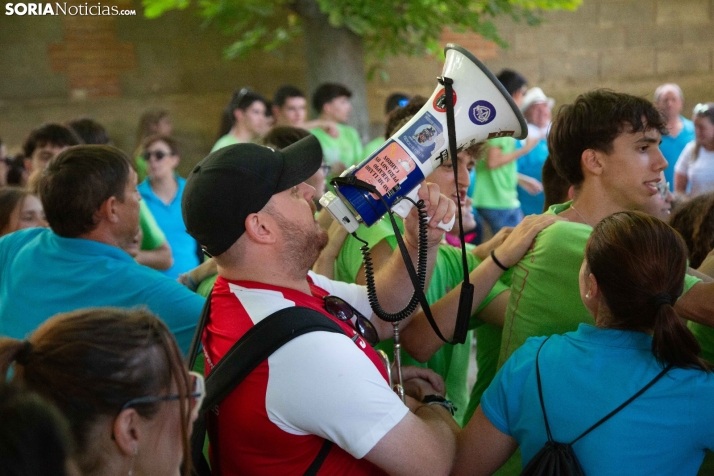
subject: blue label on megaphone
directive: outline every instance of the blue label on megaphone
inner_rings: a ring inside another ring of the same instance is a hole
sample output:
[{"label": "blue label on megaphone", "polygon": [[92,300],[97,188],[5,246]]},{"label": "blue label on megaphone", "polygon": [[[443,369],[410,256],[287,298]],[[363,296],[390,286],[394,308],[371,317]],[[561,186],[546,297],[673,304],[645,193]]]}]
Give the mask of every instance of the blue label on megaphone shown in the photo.
[{"label": "blue label on megaphone", "polygon": [[444,148],[446,143],[443,133],[443,125],[431,114],[427,112],[422,116],[403,133],[399,137],[402,143],[406,145],[409,149],[418,159],[422,164],[429,160],[434,151]]},{"label": "blue label on megaphone", "polygon": [[496,108],[489,102],[484,100],[480,100],[475,102],[470,106],[468,115],[470,120],[475,124],[480,125],[484,125],[493,121],[496,116]]}]

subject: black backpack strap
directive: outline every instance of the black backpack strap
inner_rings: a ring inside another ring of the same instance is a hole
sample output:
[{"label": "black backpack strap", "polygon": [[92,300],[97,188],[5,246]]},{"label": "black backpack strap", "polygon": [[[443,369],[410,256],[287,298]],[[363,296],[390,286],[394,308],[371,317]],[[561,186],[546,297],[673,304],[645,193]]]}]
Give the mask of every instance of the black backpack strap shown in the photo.
[{"label": "black backpack strap", "polygon": [[189,370],[193,369],[198,353],[199,347],[200,349],[203,331],[207,318],[210,314],[211,304],[211,299],[213,288],[211,290],[206,298],[192,341],[190,345],[187,357],[187,362]]},{"label": "black backpack strap", "polygon": [[[210,476],[211,472],[203,454],[203,448],[207,426],[206,413],[218,404],[251,372],[274,352],[292,339],[309,332],[324,331],[344,334],[343,329],[336,323],[321,313],[308,308],[295,306],[280,310],[270,315],[254,326],[240,338],[214,367],[206,379],[206,396],[199,411],[191,439],[191,450],[194,467],[193,474],[200,476]],[[325,442],[309,469],[315,474],[324,461],[333,444]],[[205,324],[205,316],[202,316],[201,329]],[[203,331],[197,328],[196,336]]]},{"label": "black backpack strap", "polygon": [[669,364],[655,377],[635,394],[611,412],[605,416],[569,444],[572,445],[619,412],[640,396],[658,381],[672,368],[672,364]]},{"label": "black backpack strap", "polygon": [[549,338],[548,336],[542,343],[539,348],[536,355],[536,373],[538,390],[539,398],[544,420],[547,436],[549,442],[554,442],[547,418],[546,411],[544,404],[539,366],[539,362],[538,358],[541,350]]},{"label": "black backpack strap", "polygon": [[326,459],[333,445],[332,441],[325,439],[316,457],[308,468],[304,474],[304,476],[316,476],[320,468]]}]

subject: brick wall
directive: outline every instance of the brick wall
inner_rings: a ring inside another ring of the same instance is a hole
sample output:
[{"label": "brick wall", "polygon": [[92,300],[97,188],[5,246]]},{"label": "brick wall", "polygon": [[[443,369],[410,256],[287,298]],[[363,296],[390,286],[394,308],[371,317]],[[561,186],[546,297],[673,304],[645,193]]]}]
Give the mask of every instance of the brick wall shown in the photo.
[{"label": "brick wall", "polygon": [[[183,172],[204,155],[215,139],[221,109],[233,90],[247,85],[270,97],[276,88],[287,81],[305,89],[305,68],[300,41],[294,43],[280,53],[255,55],[246,60],[223,61],[222,50],[230,41],[214,30],[201,28],[201,20],[190,11],[169,13],[156,20],[133,17],[7,17],[0,11],[0,137],[16,149],[30,129],[46,121],[64,121],[81,116],[91,116],[104,123],[118,146],[131,151],[139,115],[148,107],[164,107],[171,112],[177,135],[183,145]],[[596,87],[607,87],[650,97],[658,83],[677,81],[685,91],[687,109],[701,101],[714,100],[714,0],[585,0],[576,12],[549,12],[541,26],[533,28],[504,19],[497,20],[500,32],[511,48],[503,49],[474,35],[444,31],[442,43],[455,42],[475,53],[495,72],[506,66],[518,70],[561,104],[572,100],[578,93]],[[434,58],[393,58],[386,63],[388,82],[378,77],[369,83],[368,102],[374,135],[381,133],[384,101],[393,90],[430,96],[442,67]],[[141,9],[139,0],[111,0],[124,8]]]}]

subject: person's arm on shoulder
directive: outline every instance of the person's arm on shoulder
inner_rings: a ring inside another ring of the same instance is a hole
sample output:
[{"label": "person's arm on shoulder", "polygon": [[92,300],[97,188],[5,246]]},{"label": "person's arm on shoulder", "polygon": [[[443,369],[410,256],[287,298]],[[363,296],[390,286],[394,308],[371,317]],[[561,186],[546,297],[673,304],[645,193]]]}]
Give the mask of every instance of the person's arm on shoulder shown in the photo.
[{"label": "person's arm on shoulder", "polygon": [[309,130],[318,128],[323,130],[329,135],[334,138],[338,138],[340,134],[338,127],[336,122],[328,120],[320,119],[315,119],[317,120],[307,121],[302,125],[302,129]]},{"label": "person's arm on shoulder", "polygon": [[208,278],[217,274],[217,266],[213,258],[208,258],[201,264],[187,272],[179,275],[177,281],[193,291],[196,291],[201,282]]},{"label": "person's arm on shoulder", "polygon": [[139,216],[141,236],[140,249],[134,258],[138,263],[160,271],[168,269],[173,265],[173,260],[172,251],[164,234],[144,200],[140,201],[140,209]]},{"label": "person's arm on shoulder", "polygon": [[[493,254],[500,264],[507,268],[517,264],[530,247],[537,234],[558,219],[555,215],[532,215],[525,218],[511,233],[502,244],[475,269],[470,274],[470,281],[474,286],[471,314],[480,306],[504,271],[493,259]],[[434,332],[422,310],[415,315],[410,324],[401,332],[402,344],[405,350],[414,358],[423,362],[427,361],[444,343]],[[458,286],[431,306],[432,315],[445,338],[452,339],[462,286]]]},{"label": "person's arm on shoulder", "polygon": [[675,171],[675,177],[674,190],[675,194],[680,195],[686,195],[686,192],[688,184],[688,180],[687,176],[679,173]]},{"label": "person's arm on shoulder", "polygon": [[714,278],[714,250],[712,250],[703,261],[697,270],[701,273],[710,277]]},{"label": "person's arm on shoulder", "polygon": [[489,240],[474,247],[471,251],[480,261],[485,260],[490,254],[491,250],[494,250],[503,243],[513,230],[513,227],[503,227],[492,237]]}]

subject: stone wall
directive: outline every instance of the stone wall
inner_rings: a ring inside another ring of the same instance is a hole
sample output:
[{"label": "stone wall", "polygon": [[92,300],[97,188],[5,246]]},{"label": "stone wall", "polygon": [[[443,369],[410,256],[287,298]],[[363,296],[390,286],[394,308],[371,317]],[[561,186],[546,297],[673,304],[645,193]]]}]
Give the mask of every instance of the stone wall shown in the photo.
[{"label": "stone wall", "polygon": [[[4,7],[0,13],[0,135],[15,151],[31,128],[48,121],[63,121],[86,115],[105,123],[117,145],[129,151],[134,147],[134,135],[139,114],[149,107],[164,107],[170,111],[178,138],[183,143],[183,172],[202,157],[215,139],[221,110],[233,90],[247,85],[270,97],[276,88],[287,81],[305,89],[305,65],[299,40],[279,53],[254,55],[249,59],[224,61],[221,52],[231,41],[213,29],[204,29],[194,11],[171,12],[156,20],[134,17],[5,16]],[[650,97],[656,86],[665,81],[678,82],[685,91],[687,109],[700,102],[714,99],[714,0],[585,0],[576,12],[548,12],[542,25],[533,28],[501,18],[497,22],[501,35],[511,46],[505,50],[474,35],[459,35],[446,30],[442,40],[457,42],[476,54],[495,72],[504,67],[517,69],[561,104],[572,100],[580,92],[600,86]],[[430,95],[442,65],[434,58],[392,58],[384,67],[390,80],[376,79],[369,83],[368,102],[375,135],[382,128],[384,99],[393,91]],[[104,0],[101,5],[112,4],[141,11],[140,0]]]}]

